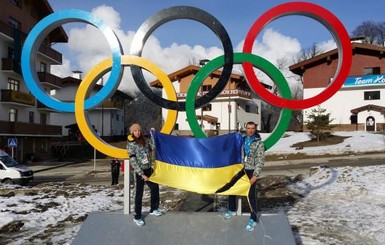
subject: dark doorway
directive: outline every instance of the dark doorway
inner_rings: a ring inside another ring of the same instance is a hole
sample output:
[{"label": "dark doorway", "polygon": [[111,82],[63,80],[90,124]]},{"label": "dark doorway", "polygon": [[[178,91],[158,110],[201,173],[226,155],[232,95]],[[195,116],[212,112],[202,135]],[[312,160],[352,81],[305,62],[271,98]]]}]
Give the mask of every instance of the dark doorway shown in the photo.
[{"label": "dark doorway", "polygon": [[370,116],[368,118],[367,116],[366,123],[366,131],[375,131],[375,121],[374,117]]}]

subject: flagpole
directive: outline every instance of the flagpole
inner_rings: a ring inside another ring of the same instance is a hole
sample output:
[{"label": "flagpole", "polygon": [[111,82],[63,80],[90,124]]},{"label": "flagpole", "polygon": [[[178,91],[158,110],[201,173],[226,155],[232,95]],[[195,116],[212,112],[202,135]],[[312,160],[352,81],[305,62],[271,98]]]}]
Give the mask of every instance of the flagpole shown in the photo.
[{"label": "flagpole", "polygon": [[129,160],[124,160],[124,198],[124,214],[127,215],[130,213],[130,173]]}]

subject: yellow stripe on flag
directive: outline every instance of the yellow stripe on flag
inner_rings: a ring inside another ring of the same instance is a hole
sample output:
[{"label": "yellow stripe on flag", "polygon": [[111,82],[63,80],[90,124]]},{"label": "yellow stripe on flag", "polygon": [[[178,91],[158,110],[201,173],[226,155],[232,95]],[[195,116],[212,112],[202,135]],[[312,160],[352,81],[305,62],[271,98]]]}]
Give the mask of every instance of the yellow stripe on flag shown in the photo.
[{"label": "yellow stripe on flag", "polygon": [[232,187],[225,191],[218,193],[216,191],[226,185],[237,173],[243,169],[243,164],[234,164],[229,166],[217,168],[197,168],[182,166],[171,164],[157,160],[155,161],[154,172],[150,177],[150,181],[160,184],[188,191],[204,194],[234,195],[247,196],[250,188],[250,181],[246,174],[241,177]]}]

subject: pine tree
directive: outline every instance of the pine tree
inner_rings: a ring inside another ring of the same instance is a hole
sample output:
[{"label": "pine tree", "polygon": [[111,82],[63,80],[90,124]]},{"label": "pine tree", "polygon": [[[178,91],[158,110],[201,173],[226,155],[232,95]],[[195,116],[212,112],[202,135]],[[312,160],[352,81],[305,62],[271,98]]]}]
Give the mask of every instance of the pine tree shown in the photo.
[{"label": "pine tree", "polygon": [[318,143],[322,138],[322,136],[327,135],[334,126],[334,125],[329,124],[334,120],[334,118],[330,118],[330,113],[326,113],[326,109],[320,107],[320,106],[316,106],[318,107],[311,109],[310,113],[307,116],[308,119],[305,122],[305,124],[311,133],[316,136]]}]

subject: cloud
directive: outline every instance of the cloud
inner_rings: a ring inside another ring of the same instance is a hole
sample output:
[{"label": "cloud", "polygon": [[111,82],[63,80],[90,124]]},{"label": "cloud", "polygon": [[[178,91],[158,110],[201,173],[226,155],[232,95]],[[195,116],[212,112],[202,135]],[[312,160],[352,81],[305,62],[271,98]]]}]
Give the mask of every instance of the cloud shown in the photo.
[{"label": "cloud", "polygon": [[51,66],[51,73],[54,74],[59,77],[66,77],[72,74],[71,62],[69,59],[63,58],[62,63],[62,65],[57,65]]},{"label": "cloud", "polygon": [[121,18],[118,12],[116,12],[114,8],[106,5],[101,5],[91,10],[91,12],[97,16],[102,19],[113,29],[120,29]]},{"label": "cloud", "polygon": [[[69,56],[64,59],[63,67],[59,69],[56,67],[52,69],[54,73],[66,76],[72,75],[72,70],[79,70],[83,71],[83,76],[94,66],[105,59],[110,57],[111,53],[107,40],[98,29],[91,25],[87,24],[71,28],[68,33],[69,39],[67,46]],[[220,55],[224,55],[221,47],[204,47],[200,45],[190,46],[191,45],[173,43],[167,47],[162,47],[158,39],[154,36],[150,36],[144,46],[142,54],[142,57],[146,58],[157,65],[167,74],[174,72],[187,66],[193,64],[197,65],[200,59],[212,59]],[[267,29],[263,35],[261,41],[256,41],[252,52],[267,59],[274,64],[280,59],[292,57],[301,50],[301,46],[298,40],[290,37],[285,36],[272,29]],[[98,16],[111,26],[121,42],[124,54],[129,54],[129,48],[135,32],[122,30],[120,14],[111,7],[106,5],[102,5],[93,9],[92,13]],[[126,91],[134,92],[138,90],[132,79],[130,69],[125,67],[124,76],[120,85],[119,89]],[[148,72],[143,72],[148,83],[156,78]],[[242,51],[243,40],[233,49],[238,52]]]},{"label": "cloud", "polygon": [[[262,33],[260,41],[258,38],[254,43],[252,53],[262,57],[268,60],[274,65],[279,68],[287,80],[290,87],[298,89],[296,88],[300,85],[288,68],[291,65],[294,58],[301,50],[301,44],[297,39],[283,35],[277,31],[271,28],[268,28]],[[273,81],[265,74],[257,69],[255,69],[255,73],[260,80],[267,84],[274,85]],[[242,42],[234,49],[240,52],[243,48],[244,42]]]},{"label": "cloud", "polygon": [[336,48],[337,47],[335,42],[332,38],[331,40],[324,41],[319,43],[317,43],[317,47],[321,50],[323,51],[321,52],[327,52]]}]

